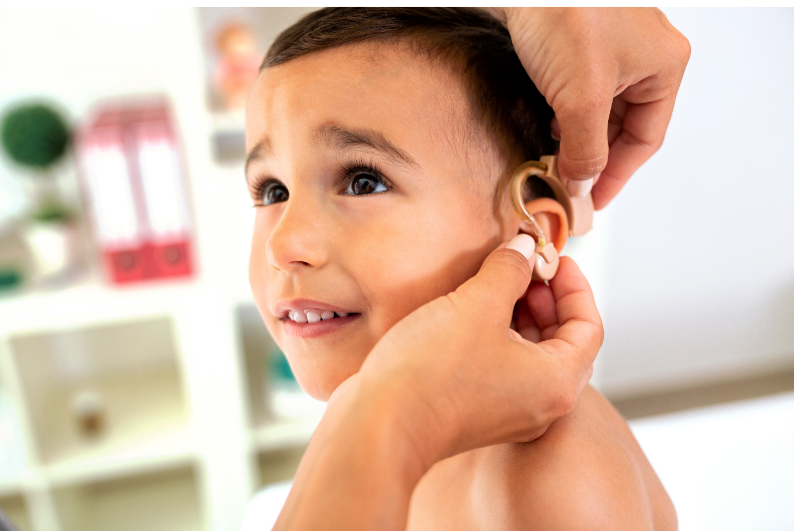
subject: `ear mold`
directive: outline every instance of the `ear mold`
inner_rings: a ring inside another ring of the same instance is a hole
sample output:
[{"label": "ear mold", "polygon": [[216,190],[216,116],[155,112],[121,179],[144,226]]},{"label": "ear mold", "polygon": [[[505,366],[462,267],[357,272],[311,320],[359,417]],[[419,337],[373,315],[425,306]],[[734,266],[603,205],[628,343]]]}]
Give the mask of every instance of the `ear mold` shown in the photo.
[{"label": "ear mold", "polygon": [[570,236],[577,236],[585,234],[592,229],[593,215],[594,210],[592,197],[589,193],[585,198],[571,197],[557,172],[557,156],[542,156],[539,161],[527,161],[517,168],[511,179],[510,188],[510,193],[512,205],[519,216],[533,231],[536,239],[536,262],[533,274],[533,280],[550,280],[556,274],[559,264],[559,255],[554,245],[547,241],[545,233],[533,215],[527,211],[524,201],[523,194],[525,184],[528,178],[534,176],[540,178],[549,185],[553,192],[557,201],[561,204],[567,217]]}]

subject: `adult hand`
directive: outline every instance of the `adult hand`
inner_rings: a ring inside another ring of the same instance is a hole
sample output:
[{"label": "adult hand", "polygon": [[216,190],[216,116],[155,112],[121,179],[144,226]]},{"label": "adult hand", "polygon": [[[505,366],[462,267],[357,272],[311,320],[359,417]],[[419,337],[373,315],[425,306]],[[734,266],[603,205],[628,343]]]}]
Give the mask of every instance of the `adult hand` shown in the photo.
[{"label": "adult hand", "polygon": [[690,52],[689,41],[672,26],[660,10],[651,8],[515,8],[487,8],[510,32],[515,49],[528,74],[556,113],[551,128],[556,137],[561,138],[559,169],[572,194],[584,197],[591,188],[596,209],[601,209],[613,199],[636,170],[658,150],[663,141]]},{"label": "adult hand", "polygon": [[[302,461],[291,492],[276,529],[404,529],[412,490],[425,472],[440,459],[468,450],[499,443],[530,441],[542,434],[550,423],[573,408],[578,394],[590,378],[592,365],[603,339],[603,327],[588,283],[571,258],[562,257],[556,277],[548,285],[534,284],[525,298],[532,272],[534,242],[528,235],[520,235],[488,257],[477,275],[448,295],[430,302],[396,324],[374,347],[359,372],[337,389]],[[545,340],[534,344],[510,328],[513,322],[530,338]],[[519,309],[514,316],[515,302],[520,299]]]},{"label": "adult hand", "polygon": [[[409,406],[409,419],[421,419],[414,433],[422,433],[421,451],[433,459],[484,446],[507,442],[531,441],[543,433],[551,422],[571,410],[590,375],[590,369],[603,340],[603,329],[589,284],[571,258],[562,257],[557,275],[549,284],[535,283],[526,297],[534,259],[527,260],[521,253],[534,257],[534,241],[528,235],[520,235],[505,248],[496,249],[485,261],[478,274],[449,295],[430,302],[396,324],[371,351],[360,372],[363,386],[372,383],[374,392],[388,392],[386,382],[393,384],[400,403]],[[427,426],[435,427],[437,433],[427,436]],[[511,328],[511,323],[523,333],[524,337]],[[514,306],[519,298],[518,311],[514,314]],[[407,403],[405,396],[416,399]],[[425,409],[418,412],[417,403]]]}]

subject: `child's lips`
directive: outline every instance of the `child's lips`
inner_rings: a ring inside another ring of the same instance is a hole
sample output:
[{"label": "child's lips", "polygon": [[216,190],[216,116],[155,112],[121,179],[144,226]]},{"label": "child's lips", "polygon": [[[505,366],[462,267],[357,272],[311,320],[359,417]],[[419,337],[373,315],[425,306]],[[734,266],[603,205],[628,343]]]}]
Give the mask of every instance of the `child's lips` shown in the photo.
[{"label": "child's lips", "polygon": [[287,317],[282,320],[285,332],[290,336],[303,339],[314,338],[334,332],[356,321],[362,315],[357,313],[342,316],[311,322],[298,322]]}]

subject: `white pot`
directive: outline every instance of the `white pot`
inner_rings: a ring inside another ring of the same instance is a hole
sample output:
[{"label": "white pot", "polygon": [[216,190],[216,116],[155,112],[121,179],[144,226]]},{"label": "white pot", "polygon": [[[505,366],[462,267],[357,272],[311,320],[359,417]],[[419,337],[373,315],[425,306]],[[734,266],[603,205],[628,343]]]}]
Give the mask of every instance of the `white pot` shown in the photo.
[{"label": "white pot", "polygon": [[60,277],[69,271],[74,260],[76,239],[75,229],[72,225],[61,223],[32,221],[25,230],[24,236],[29,248],[33,264],[32,279],[36,283]]}]

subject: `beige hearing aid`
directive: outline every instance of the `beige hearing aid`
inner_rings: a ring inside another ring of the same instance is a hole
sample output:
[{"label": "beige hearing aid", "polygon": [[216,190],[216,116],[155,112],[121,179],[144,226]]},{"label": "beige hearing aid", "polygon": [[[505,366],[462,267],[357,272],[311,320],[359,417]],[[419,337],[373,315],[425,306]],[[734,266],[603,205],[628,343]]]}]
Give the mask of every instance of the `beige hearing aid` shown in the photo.
[{"label": "beige hearing aid", "polygon": [[549,280],[554,277],[559,266],[559,256],[558,251],[552,243],[547,241],[545,233],[533,215],[528,212],[524,202],[523,191],[528,178],[534,176],[540,178],[549,185],[553,192],[557,201],[561,204],[566,213],[570,236],[577,236],[585,234],[592,229],[593,215],[594,210],[592,197],[589,193],[585,198],[572,197],[560,178],[557,169],[557,156],[542,156],[539,161],[529,161],[519,166],[511,178],[510,189],[511,202],[518,215],[531,229],[534,233],[536,241],[536,261],[533,273],[533,280]]}]

